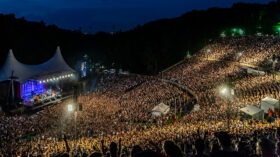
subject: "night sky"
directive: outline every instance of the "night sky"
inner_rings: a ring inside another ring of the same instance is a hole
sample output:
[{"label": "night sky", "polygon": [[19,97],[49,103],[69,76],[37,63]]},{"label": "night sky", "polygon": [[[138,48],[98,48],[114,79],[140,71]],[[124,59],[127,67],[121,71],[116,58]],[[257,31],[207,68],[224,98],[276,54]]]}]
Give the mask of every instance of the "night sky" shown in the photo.
[{"label": "night sky", "polygon": [[234,3],[238,2],[261,3],[267,3],[273,0],[0,0],[0,12],[5,14],[10,13],[14,13],[18,17],[25,17],[25,19],[32,21],[39,21],[43,20],[47,24],[54,24],[62,28],[73,30],[78,30],[79,26],[82,26],[83,32],[90,32],[90,25],[92,28],[92,33],[100,31],[104,31],[107,32],[121,30],[123,31],[134,28],[138,24],[143,24],[155,20],[163,18],[170,18],[179,16],[194,9],[200,10],[201,9],[206,9],[212,7],[229,7]]}]

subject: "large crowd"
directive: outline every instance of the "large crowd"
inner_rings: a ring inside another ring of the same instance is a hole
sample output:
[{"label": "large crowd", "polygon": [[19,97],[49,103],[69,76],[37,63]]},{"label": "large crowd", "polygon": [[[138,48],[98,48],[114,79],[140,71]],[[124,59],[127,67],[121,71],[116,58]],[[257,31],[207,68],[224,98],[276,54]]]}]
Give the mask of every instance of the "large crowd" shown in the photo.
[{"label": "large crowd", "polygon": [[[73,103],[71,99],[60,104],[48,107],[37,113],[32,115],[9,116],[4,114],[0,117],[0,156],[138,156],[245,156],[280,156],[280,128],[280,120],[275,112],[275,121],[271,123],[264,120],[260,121],[251,119],[244,120],[239,113],[239,109],[248,105],[260,106],[260,99],[267,97],[279,99],[279,84],[276,80],[280,77],[270,73],[263,75],[247,74],[242,68],[243,64],[258,66],[263,62],[272,60],[273,56],[277,55],[279,38],[271,36],[241,36],[225,38],[211,43],[196,54],[190,59],[180,63],[156,76],[147,76],[132,74],[127,75],[109,74],[102,74],[93,92],[78,97],[78,102],[82,104],[82,111],[77,111],[76,128],[74,123],[75,117],[73,112],[67,112],[67,104]],[[227,100],[218,92],[222,84],[230,81],[235,91],[231,99]],[[170,106],[170,110],[168,114],[156,117],[151,114],[152,109],[162,102]],[[182,106],[194,105],[199,103],[199,109],[183,114],[179,118],[177,113],[182,111]],[[170,82],[182,85],[178,87]],[[186,89],[194,92],[188,93]],[[228,100],[232,105],[227,105]]]}]

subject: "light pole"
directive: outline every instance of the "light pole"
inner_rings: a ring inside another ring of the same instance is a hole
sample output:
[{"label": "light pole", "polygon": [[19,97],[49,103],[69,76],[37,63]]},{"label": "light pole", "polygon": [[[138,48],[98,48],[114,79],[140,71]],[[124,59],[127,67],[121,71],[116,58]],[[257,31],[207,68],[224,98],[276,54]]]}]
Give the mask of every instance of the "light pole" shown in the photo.
[{"label": "light pole", "polygon": [[74,131],[75,136],[74,134],[75,141],[75,145],[76,147],[77,135],[77,105],[75,108],[72,104],[68,104],[67,108],[68,110],[68,112],[73,112],[74,110],[74,127],[75,133]]},{"label": "light pole", "polygon": [[211,50],[210,49],[207,49],[207,57],[209,61],[209,57]]},{"label": "light pole", "polygon": [[243,54],[244,53],[240,52],[238,54],[238,62],[240,62],[240,59]]},{"label": "light pole", "polygon": [[220,94],[226,98],[227,100],[227,127],[229,132],[230,126],[230,120],[231,116],[230,118],[231,103],[230,99],[233,95],[234,97],[234,89],[228,86],[225,86],[220,89]]},{"label": "light pole", "polygon": [[180,112],[180,117],[182,113],[182,98],[183,97],[179,96],[180,110],[179,108]]},{"label": "light pole", "polygon": [[275,60],[274,58],[272,63],[273,75],[273,80],[277,80],[275,78],[276,73],[275,75],[275,70],[277,62],[276,58]]}]

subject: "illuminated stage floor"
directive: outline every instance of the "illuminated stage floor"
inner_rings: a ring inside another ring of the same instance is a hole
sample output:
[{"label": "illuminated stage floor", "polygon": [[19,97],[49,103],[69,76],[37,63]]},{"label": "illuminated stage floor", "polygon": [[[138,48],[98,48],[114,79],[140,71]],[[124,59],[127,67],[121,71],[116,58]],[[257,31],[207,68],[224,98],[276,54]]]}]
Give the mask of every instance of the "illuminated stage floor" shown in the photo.
[{"label": "illuminated stage floor", "polygon": [[13,110],[9,112],[11,112],[13,114],[17,113],[21,113],[23,109],[21,108],[24,108],[24,112],[34,112],[38,110],[43,109],[45,107],[53,105],[60,103],[65,100],[74,97],[71,95],[67,95],[69,96],[63,96],[65,97],[55,99],[55,100],[43,103],[39,105],[34,106],[33,104],[24,104],[24,106]]}]

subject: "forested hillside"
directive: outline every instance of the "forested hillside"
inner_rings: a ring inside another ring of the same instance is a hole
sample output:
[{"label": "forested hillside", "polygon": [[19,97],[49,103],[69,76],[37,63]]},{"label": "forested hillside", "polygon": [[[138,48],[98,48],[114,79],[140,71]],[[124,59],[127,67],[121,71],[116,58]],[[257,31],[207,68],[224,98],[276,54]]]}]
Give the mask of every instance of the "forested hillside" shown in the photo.
[{"label": "forested hillside", "polygon": [[[80,32],[60,29],[53,25],[47,26],[42,22],[38,23],[34,22],[28,22],[23,18],[17,19],[12,15],[0,15],[0,32],[1,36],[0,41],[0,62],[2,63],[6,56],[8,49],[12,48],[17,59],[26,64],[37,64],[47,60],[53,55],[56,46],[60,44],[63,55],[68,63],[73,67],[77,60],[86,53],[92,58],[94,62],[100,62],[108,67],[112,66],[119,67],[138,73],[153,74],[183,59],[187,51],[194,53],[210,42],[221,36],[219,35],[230,36],[235,35],[276,34],[278,34],[277,25],[280,20],[280,4],[277,2],[272,2],[268,5],[250,4],[242,4],[244,3],[235,4],[230,8],[212,8],[207,10],[199,11],[194,10],[176,18],[154,21],[126,32],[105,33],[101,32],[93,35],[87,35]],[[235,31],[242,30],[242,34]]]}]

